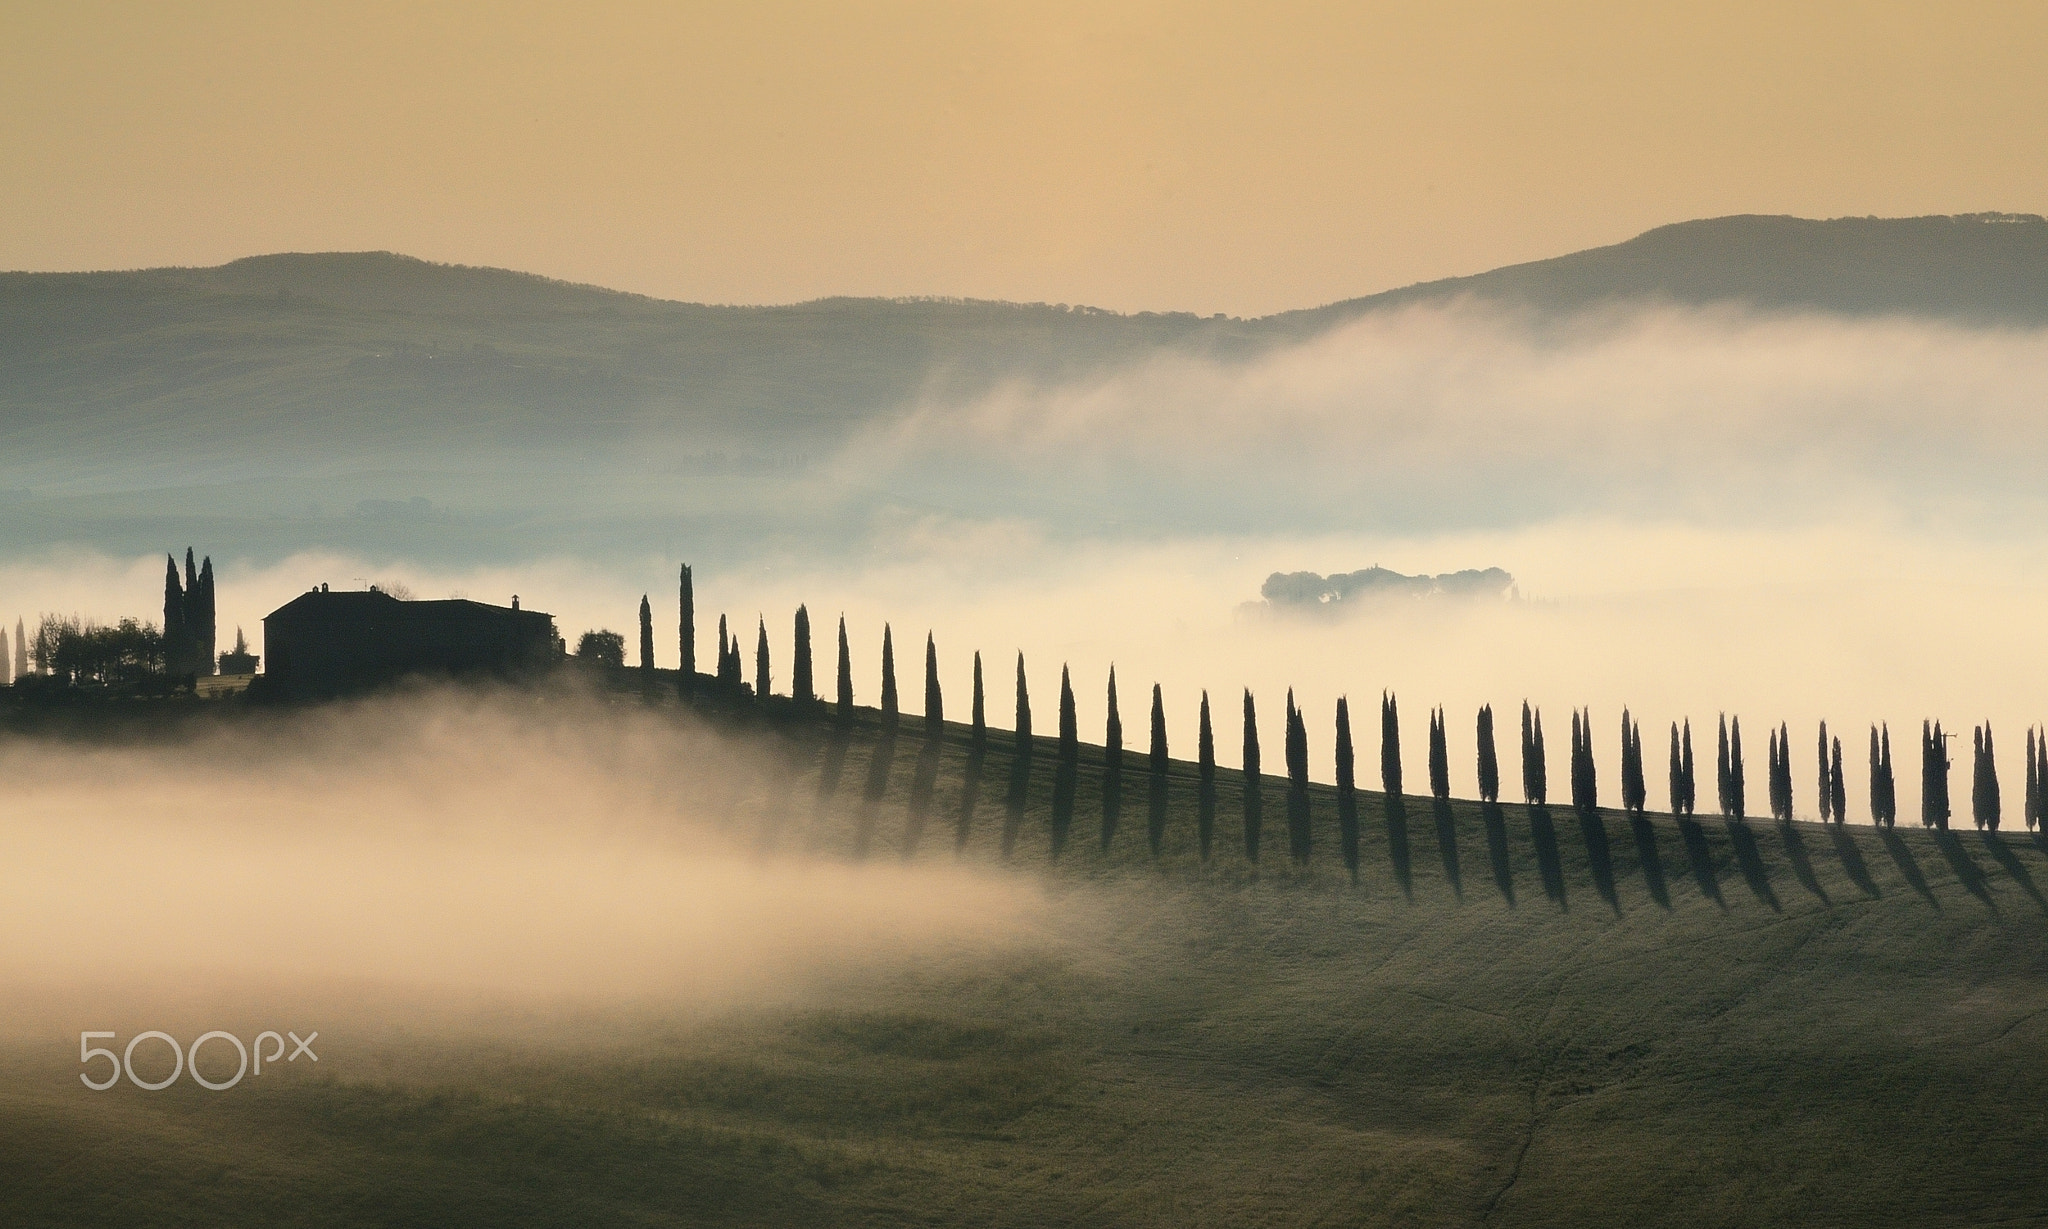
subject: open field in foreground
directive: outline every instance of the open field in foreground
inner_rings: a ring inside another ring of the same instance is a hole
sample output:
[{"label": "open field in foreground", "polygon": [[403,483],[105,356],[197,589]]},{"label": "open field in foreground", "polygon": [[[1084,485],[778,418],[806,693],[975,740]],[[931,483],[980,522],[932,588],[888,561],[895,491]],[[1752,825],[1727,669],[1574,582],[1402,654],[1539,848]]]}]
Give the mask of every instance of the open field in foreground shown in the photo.
[{"label": "open field in foreground", "polygon": [[[1363,853],[1356,883],[1337,860],[1332,796],[1316,792],[1316,856],[1304,870],[1286,860],[1283,780],[1266,782],[1266,858],[1255,870],[1241,856],[1238,777],[1220,773],[1216,855],[1204,866],[1194,852],[1192,766],[1175,763],[1161,855],[1149,854],[1143,757],[1127,760],[1123,819],[1106,855],[1100,850],[1099,751],[1084,749],[1073,841],[1056,867],[1045,857],[1053,748],[1042,744],[1014,841],[1010,873],[1043,881],[1055,917],[1071,902],[1072,927],[1000,954],[849,971],[793,1001],[683,1019],[627,1013],[573,1030],[506,1027],[330,1036],[319,1068],[213,1095],[184,1080],[163,1093],[79,1088],[74,1036],[14,1037],[0,1054],[0,1220],[10,1225],[142,1224],[1817,1225],[2040,1223],[2048,1215],[2048,854],[2034,836],[1673,820],[1501,808],[1363,799]],[[816,805],[827,746],[792,740],[795,768],[729,798],[728,832],[747,843],[830,858],[903,858],[922,737],[908,721],[878,782],[870,713],[845,745],[831,801]],[[965,755],[956,738],[925,770],[932,790],[913,860],[953,860]],[[1001,861],[1010,747],[995,732],[964,857]]]}]

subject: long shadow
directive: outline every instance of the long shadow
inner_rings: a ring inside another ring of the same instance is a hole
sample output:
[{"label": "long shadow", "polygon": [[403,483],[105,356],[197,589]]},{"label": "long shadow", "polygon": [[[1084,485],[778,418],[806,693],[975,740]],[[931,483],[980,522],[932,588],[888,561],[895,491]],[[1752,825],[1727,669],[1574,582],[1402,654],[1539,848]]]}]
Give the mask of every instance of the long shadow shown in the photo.
[{"label": "long shadow", "polygon": [[1497,888],[1510,909],[1514,907],[1516,903],[1505,816],[1497,802],[1482,802],[1481,809],[1487,837],[1491,867]]},{"label": "long shadow", "polygon": [[1025,813],[1034,749],[1034,744],[1028,738],[1013,738],[1010,775],[1005,800],[1005,816],[1001,839],[1001,854],[1006,859],[1012,856]]},{"label": "long shadow", "polygon": [[1462,899],[1461,872],[1455,822],[1448,800],[1432,797],[1432,809],[1437,839],[1445,873],[1457,898]]},{"label": "long shadow", "polygon": [[1891,827],[1885,826],[1878,829],[1880,837],[1894,863],[1908,883],[1926,902],[1939,910],[1941,906],[1939,901],[1932,893],[1914,855]]},{"label": "long shadow", "polygon": [[1722,908],[1726,908],[1719,886],[1712,853],[1703,827],[1695,820],[1687,816],[1676,816],[1687,857],[1688,866],[1697,885],[1706,897]]},{"label": "long shadow", "polygon": [[906,860],[914,855],[919,844],[928,817],[937,778],[942,747],[942,736],[933,736],[925,740],[915,765],[911,792],[908,804],[902,854]]},{"label": "long shadow", "polygon": [[1831,906],[1832,902],[1824,888],[1818,880],[1803,838],[1796,826],[1790,823],[1780,823],[1777,829],[1798,882],[1825,905]]},{"label": "long shadow", "polygon": [[1830,835],[1837,857],[1845,872],[1856,886],[1868,897],[1874,899],[1881,897],[1881,893],[1870,873],[1855,839],[1849,835],[1842,824],[1829,825]]},{"label": "long shadow", "polygon": [[1569,908],[1554,824],[1546,805],[1536,804],[1528,807],[1532,839],[1537,855],[1539,866],[1547,897],[1564,909]]},{"label": "long shadow", "polygon": [[1988,889],[1987,877],[1963,848],[1952,831],[1935,829],[1932,836],[1959,882],[1993,912],[1997,913],[1997,906]]},{"label": "long shadow", "polygon": [[1980,841],[1991,855],[2014,880],[2044,914],[2048,914],[2048,905],[2037,888],[2031,875],[1999,834],[1990,830],[1979,834]]},{"label": "long shadow", "polygon": [[1156,859],[1162,852],[1168,814],[1168,780],[1166,774],[1148,772],[1148,791],[1147,798],[1148,812],[1147,833],[1150,852]]},{"label": "long shadow", "polygon": [[1669,893],[1657,841],[1655,826],[1641,814],[1634,814],[1629,818],[1639,860],[1649,892],[1657,905],[1667,910],[1671,907]]},{"label": "long shadow", "polygon": [[832,803],[837,793],[850,743],[852,730],[849,724],[835,724],[826,740],[814,804],[808,845],[814,851],[822,844]]},{"label": "long shadow", "polygon": [[857,820],[853,851],[854,858],[865,858],[871,843],[881,801],[886,792],[895,750],[896,732],[884,726],[873,747]]},{"label": "long shadow", "polygon": [[1578,812],[1579,822],[1597,892],[1616,914],[1620,914],[1610,842],[1604,823],[1596,811],[1585,810]]},{"label": "long shadow", "polygon": [[956,853],[963,852],[969,839],[977,805],[986,754],[985,742],[976,741],[970,744],[963,775],[962,794],[956,818],[955,845]]},{"label": "long shadow", "polygon": [[1738,865],[1746,882],[1754,895],[1774,911],[1782,911],[1782,905],[1776,897],[1753,832],[1745,820],[1729,817],[1724,822]]},{"label": "long shadow", "polygon": [[759,833],[757,847],[762,854],[772,851],[779,841],[789,819],[797,781],[812,749],[812,742],[804,731],[784,731],[771,734],[773,762],[777,770],[769,789],[768,798]]},{"label": "long shadow", "polygon": [[1405,897],[1412,898],[1412,868],[1404,796],[1388,794],[1385,798],[1385,821],[1393,873]]}]

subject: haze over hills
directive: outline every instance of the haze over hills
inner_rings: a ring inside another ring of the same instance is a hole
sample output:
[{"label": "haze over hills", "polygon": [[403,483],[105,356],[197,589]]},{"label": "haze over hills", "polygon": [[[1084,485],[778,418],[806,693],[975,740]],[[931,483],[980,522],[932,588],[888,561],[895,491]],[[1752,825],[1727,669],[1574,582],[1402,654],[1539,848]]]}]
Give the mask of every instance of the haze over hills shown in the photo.
[{"label": "haze over hills", "polygon": [[[1977,215],[1955,218],[1807,220],[1740,216],[1667,226],[1614,246],[1256,320],[973,301],[832,299],[774,308],[673,303],[502,270],[443,266],[386,253],[289,254],[248,258],[215,268],[72,274],[0,273],[0,487],[15,493],[0,548],[79,542],[117,551],[151,549],[167,517],[201,536],[228,536],[260,556],[313,541],[374,550],[401,544],[469,558],[517,526],[523,544],[589,546],[618,527],[745,520],[757,530],[817,520],[819,493],[768,481],[800,476],[864,431],[922,403],[966,404],[1004,387],[1084,384],[1175,355],[1230,367],[1386,310],[1475,299],[1538,320],[1620,302],[1745,305],[1770,311],[1925,318],[1963,326],[2048,324],[2048,221],[2033,216]],[[861,499],[897,498],[944,508],[956,491],[892,487],[880,476]],[[1155,499],[1132,481],[1133,500]]]}]

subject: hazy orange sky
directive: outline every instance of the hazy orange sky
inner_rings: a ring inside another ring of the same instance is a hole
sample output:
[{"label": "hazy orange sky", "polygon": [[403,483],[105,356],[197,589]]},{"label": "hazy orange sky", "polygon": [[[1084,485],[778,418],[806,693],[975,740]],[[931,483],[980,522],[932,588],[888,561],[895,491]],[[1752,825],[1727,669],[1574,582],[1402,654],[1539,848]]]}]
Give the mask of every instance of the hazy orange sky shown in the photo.
[{"label": "hazy orange sky", "polygon": [[773,303],[834,294],[940,294],[1248,314],[1301,306],[1619,240],[1660,223],[1737,212],[1892,215],[2048,208],[2048,4],[2016,3],[1209,4],[1092,0],[1088,3],[65,4],[0,2],[0,269],[73,269],[209,263],[275,250],[392,249],[436,260],[501,265],[681,299]]}]

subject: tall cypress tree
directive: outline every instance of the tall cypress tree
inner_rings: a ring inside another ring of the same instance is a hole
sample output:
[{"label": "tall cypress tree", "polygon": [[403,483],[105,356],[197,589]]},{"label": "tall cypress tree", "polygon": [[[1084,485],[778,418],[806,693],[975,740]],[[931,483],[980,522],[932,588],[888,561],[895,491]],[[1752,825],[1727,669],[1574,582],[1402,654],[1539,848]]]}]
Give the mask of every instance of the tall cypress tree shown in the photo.
[{"label": "tall cypress tree", "polygon": [[899,701],[894,664],[892,635],[890,626],[886,621],[882,646],[881,719],[883,730],[892,735],[899,724]]},{"label": "tall cypress tree", "polygon": [[2024,823],[2028,830],[2036,830],[2039,818],[2040,788],[2040,776],[2036,759],[2036,746],[2034,728],[2029,726],[2026,736],[2026,785],[2024,799]]},{"label": "tall cypress tree", "polygon": [[1683,766],[1681,755],[1678,722],[1671,723],[1669,776],[1670,810],[1675,817],[1685,815]]},{"label": "tall cypress tree", "polygon": [[[772,680],[769,642],[765,627],[765,616],[757,616],[757,632],[755,686],[755,694],[758,699],[765,700],[771,693]],[[647,641],[651,650],[651,621],[647,629]]]},{"label": "tall cypress tree", "polygon": [[1429,768],[1431,793],[1434,798],[1442,800],[1449,798],[1450,792],[1447,742],[1443,709],[1439,706],[1430,714],[1429,735]]},{"label": "tall cypress tree", "polygon": [[692,697],[696,690],[696,667],[693,583],[690,565],[679,565],[678,597],[679,601],[678,636],[679,666],[677,685],[679,696],[685,699]]},{"label": "tall cypress tree", "polygon": [[1885,821],[1887,827],[1895,827],[1897,815],[1896,780],[1893,770],[1893,763],[1889,743],[1888,723],[1881,723],[1881,748]]},{"label": "tall cypress tree", "polygon": [[1151,853],[1156,857],[1161,853],[1167,814],[1168,773],[1170,764],[1162,688],[1155,682],[1152,692],[1148,773],[1148,840]]},{"label": "tall cypress tree", "polygon": [[1254,863],[1258,861],[1262,829],[1263,805],[1260,754],[1254,697],[1248,688],[1244,690],[1243,713],[1243,807],[1244,841],[1247,859]]},{"label": "tall cypress tree", "polygon": [[[163,639],[166,673],[176,679],[190,672],[189,636],[186,621],[185,591],[180,580],[175,557],[167,553],[167,565],[165,586]],[[25,655],[25,641],[18,619],[17,644]]]},{"label": "tall cypress tree", "polygon": [[1978,786],[1984,825],[1988,830],[1995,831],[1999,829],[2002,817],[2001,793],[1996,770],[1994,736],[1991,724],[1987,719],[1982,731],[1982,768]]},{"label": "tall cypress tree", "polygon": [[1684,813],[1689,816],[1696,813],[1696,787],[1695,764],[1688,716],[1683,722],[1682,749],[1684,780]]},{"label": "tall cypress tree", "polygon": [[1477,770],[1480,798],[1486,802],[1498,802],[1500,787],[1499,767],[1495,742],[1493,714],[1490,703],[1479,708],[1476,724],[1477,744]]},{"label": "tall cypress tree", "polygon": [[[2035,769],[2037,801],[2036,810],[2037,830],[2048,829],[2048,736],[2048,732],[2037,732],[2035,743]],[[19,624],[17,630],[17,655],[20,651]]]},{"label": "tall cypress tree", "polygon": [[1720,716],[1717,756],[1717,793],[1719,809],[1724,816],[1733,814],[1732,808],[1731,777],[1727,717],[1723,712]]},{"label": "tall cypress tree", "polygon": [[1871,819],[1874,826],[1882,826],[1884,821],[1882,771],[1878,727],[1874,722],[1870,728],[1869,753],[1870,781],[1869,794]]},{"label": "tall cypress tree", "polygon": [[1526,803],[1533,805],[1537,802],[1536,759],[1531,708],[1525,697],[1522,707],[1521,720],[1521,753],[1524,797]]},{"label": "tall cypress tree", "polygon": [[210,556],[202,559],[198,580],[199,588],[193,629],[195,645],[196,673],[211,676],[217,673],[215,582]]},{"label": "tall cypress tree", "polygon": [[1397,700],[1391,693],[1383,692],[1381,764],[1384,793],[1390,797],[1402,796],[1402,769],[1400,751]]},{"label": "tall cypress tree", "polygon": [[[1336,715],[1335,771],[1338,814],[1342,852],[1346,867],[1355,879],[1358,868],[1359,828],[1355,776],[1355,757],[1348,710],[1348,699],[1341,697],[1337,700]],[[1485,731],[1490,738],[1490,721]]]},{"label": "tall cypress tree", "polygon": [[1109,670],[1107,690],[1107,712],[1103,763],[1100,837],[1102,850],[1107,853],[1120,819],[1122,795],[1123,738],[1113,664]]},{"label": "tall cypress tree", "polygon": [[1312,839],[1308,787],[1308,749],[1305,723],[1289,689],[1286,701],[1287,721],[1285,747],[1289,782],[1287,803],[1288,812],[1290,855],[1298,863],[1306,863],[1310,856]]},{"label": "tall cypress tree", "polygon": [[808,711],[815,702],[816,698],[813,670],[811,627],[806,605],[800,604],[794,616],[791,694],[799,710]]},{"label": "tall cypress tree", "polygon": [[1633,720],[1630,712],[1625,708],[1622,717],[1622,743],[1623,747],[1622,776],[1623,808],[1629,813],[1639,815],[1646,811],[1647,788],[1642,755],[1640,727]]},{"label": "tall cypress tree", "polygon": [[1845,787],[1842,771],[1842,750],[1839,737],[1832,740],[1831,753],[1830,788],[1830,809],[1835,823],[1839,825],[1845,822],[1846,814],[1846,804]]},{"label": "tall cypress tree", "polygon": [[1830,741],[1825,720],[1819,724],[1819,771],[1818,794],[1820,814],[1824,823],[1832,817],[1833,798],[1835,790],[1830,761]]},{"label": "tall cypress tree", "polygon": [[943,701],[938,671],[935,643],[932,633],[928,631],[925,672],[924,729],[926,739],[935,741],[941,738],[943,733]]},{"label": "tall cypress tree", "polygon": [[639,609],[638,667],[644,676],[651,676],[654,668],[653,630],[651,608],[648,596],[644,594]]},{"label": "tall cypress tree", "polygon": [[843,726],[851,723],[854,715],[854,694],[851,676],[850,646],[843,613],[838,622],[835,720]]},{"label": "tall cypress tree", "polygon": [[1061,855],[1067,842],[1075,807],[1078,771],[1078,732],[1076,708],[1068,667],[1063,663],[1060,688],[1058,741],[1052,809],[1051,850],[1055,858]]},{"label": "tall cypress tree", "polygon": [[1590,714],[1573,711],[1571,767],[1571,787],[1574,808],[1583,816],[1590,816],[1598,805],[1590,740]]},{"label": "tall cypress tree", "polygon": [[973,656],[970,747],[986,747],[987,739],[982,663],[980,652],[976,650]]},{"label": "tall cypress tree", "polygon": [[1205,689],[1201,697],[1198,738],[1198,842],[1201,858],[1205,862],[1209,859],[1212,847],[1217,796],[1214,736],[1208,695]]},{"label": "tall cypress tree", "polygon": [[1547,801],[1547,754],[1539,709],[1535,712],[1531,748],[1532,771],[1534,786],[1533,802],[1538,805],[1544,805]]},{"label": "tall cypress tree", "polygon": [[1739,720],[1738,716],[1730,721],[1730,785],[1732,813],[1738,820],[1746,816],[1746,793],[1744,763]]}]

